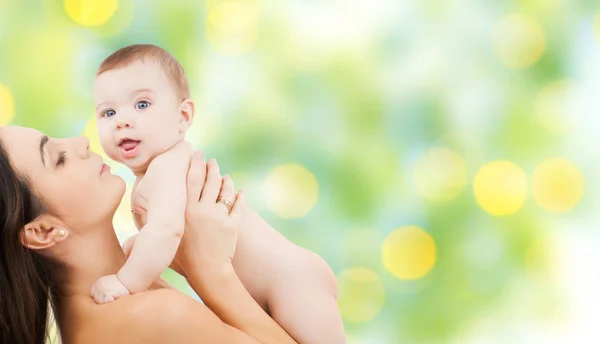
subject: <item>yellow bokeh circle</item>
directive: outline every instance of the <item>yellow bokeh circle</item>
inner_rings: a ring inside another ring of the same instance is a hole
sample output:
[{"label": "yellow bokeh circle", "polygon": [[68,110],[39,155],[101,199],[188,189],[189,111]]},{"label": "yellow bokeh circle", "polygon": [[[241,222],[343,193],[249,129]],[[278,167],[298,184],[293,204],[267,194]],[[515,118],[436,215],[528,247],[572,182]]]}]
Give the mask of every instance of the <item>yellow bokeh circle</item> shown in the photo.
[{"label": "yellow bokeh circle", "polygon": [[90,151],[100,155],[105,163],[111,167],[113,173],[124,166],[117,162],[109,158],[105,153],[101,145],[100,140],[98,134],[97,123],[95,115],[92,115],[88,120],[83,130],[82,135],[86,137],[90,140]]},{"label": "yellow bokeh circle", "polygon": [[239,53],[248,50],[255,42],[258,36],[259,13],[259,9],[256,3],[252,1],[227,1],[220,1],[209,7],[206,23],[206,31],[208,40],[216,49],[226,53]]},{"label": "yellow bokeh circle", "polygon": [[382,258],[384,266],[388,271],[398,278],[408,280],[418,279],[424,276],[434,267],[436,260],[436,246],[434,240],[427,232],[416,226],[407,226],[396,229],[390,233],[383,243],[382,248]]},{"label": "yellow bokeh circle", "polygon": [[119,0],[64,0],[64,7],[67,14],[73,21],[80,25],[90,27],[103,25],[112,18],[118,8],[119,4]]},{"label": "yellow bokeh circle", "polygon": [[104,157],[106,157],[102,147],[99,139],[96,119],[94,115],[89,118],[84,128],[82,135],[86,137],[90,140],[90,151],[98,154]]},{"label": "yellow bokeh circle", "polygon": [[535,114],[539,121],[549,130],[559,134],[568,132],[571,128],[571,123],[569,119],[574,117],[576,111],[581,111],[581,107],[577,103],[575,93],[576,89],[569,81],[557,81],[549,84],[541,91],[536,100],[535,105]]},{"label": "yellow bokeh circle", "polygon": [[366,322],[372,320],[380,312],[386,301],[384,285],[379,276],[374,272],[365,268],[352,268],[342,271],[338,276],[338,306],[341,314],[344,319],[351,322]]},{"label": "yellow bokeh circle", "polygon": [[502,63],[509,67],[518,69],[529,67],[539,60],[545,50],[546,44],[543,30],[537,22],[531,18],[522,14],[512,14],[501,19],[496,26],[494,32],[493,42],[496,54]]},{"label": "yellow bokeh circle", "polygon": [[548,159],[539,164],[532,173],[532,195],[535,201],[543,208],[549,211],[556,212],[565,212],[570,210],[579,203],[584,193],[584,178],[579,168],[571,162],[565,159]]},{"label": "yellow bokeh circle", "polygon": [[117,234],[124,234],[131,235],[137,233],[137,228],[133,218],[131,202],[131,194],[133,187],[133,183],[128,183],[125,193],[121,201],[113,219]]},{"label": "yellow bokeh circle", "polygon": [[318,197],[318,184],[315,176],[302,165],[292,163],[279,166],[273,169],[267,177],[265,184],[266,199],[266,203],[269,208],[279,216],[283,218],[299,218],[303,217],[313,208],[317,201]]},{"label": "yellow bokeh circle", "polygon": [[593,31],[597,44],[600,44],[600,11],[594,16],[593,23]]},{"label": "yellow bokeh circle", "polygon": [[464,159],[454,151],[444,147],[437,147],[430,150],[415,163],[413,170],[414,181],[418,191],[424,198],[430,201],[448,201],[453,199],[464,189],[467,179],[467,169]]},{"label": "yellow bokeh circle", "polygon": [[14,103],[13,96],[9,88],[0,82],[0,126],[8,125],[14,117]]},{"label": "yellow bokeh circle", "polygon": [[513,214],[519,210],[525,202],[527,194],[527,180],[525,172],[516,165],[508,161],[496,161],[484,165],[477,173],[474,180],[474,192],[477,203],[487,212],[496,216],[501,216]]}]

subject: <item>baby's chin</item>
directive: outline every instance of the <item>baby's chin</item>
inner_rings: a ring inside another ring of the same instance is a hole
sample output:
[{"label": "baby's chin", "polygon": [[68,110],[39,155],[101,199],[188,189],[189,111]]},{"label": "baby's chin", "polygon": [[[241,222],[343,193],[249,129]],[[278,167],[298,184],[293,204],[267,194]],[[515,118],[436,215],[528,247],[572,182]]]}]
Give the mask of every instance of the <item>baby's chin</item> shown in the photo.
[{"label": "baby's chin", "polygon": [[135,173],[145,173],[150,163],[151,159],[143,157],[138,156],[138,157],[131,159],[122,160],[121,163],[122,163]]},{"label": "baby's chin", "polygon": [[135,173],[140,172],[145,172],[151,160],[151,156],[144,154],[141,151],[136,157],[130,158],[126,158],[117,153],[112,156],[108,155],[112,160],[124,165]]}]

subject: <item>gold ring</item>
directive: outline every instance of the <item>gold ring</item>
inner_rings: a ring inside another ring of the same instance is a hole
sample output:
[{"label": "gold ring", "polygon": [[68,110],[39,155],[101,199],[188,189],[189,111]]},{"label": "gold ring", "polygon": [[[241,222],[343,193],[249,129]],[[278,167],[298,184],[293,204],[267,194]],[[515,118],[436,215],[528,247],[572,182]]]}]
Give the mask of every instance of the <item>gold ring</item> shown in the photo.
[{"label": "gold ring", "polygon": [[224,204],[227,208],[230,213],[232,206],[231,202],[226,199],[227,198],[219,197],[216,202]]}]

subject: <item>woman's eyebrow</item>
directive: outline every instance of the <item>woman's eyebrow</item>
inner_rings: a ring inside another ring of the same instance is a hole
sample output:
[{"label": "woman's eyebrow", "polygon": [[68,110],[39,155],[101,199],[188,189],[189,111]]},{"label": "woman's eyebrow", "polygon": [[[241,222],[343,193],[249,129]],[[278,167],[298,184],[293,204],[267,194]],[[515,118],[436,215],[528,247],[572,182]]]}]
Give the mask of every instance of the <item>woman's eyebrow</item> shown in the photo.
[{"label": "woman's eyebrow", "polygon": [[45,146],[47,143],[49,139],[50,138],[46,135],[45,135],[41,138],[39,147],[41,160],[44,166],[45,166],[44,151]]}]

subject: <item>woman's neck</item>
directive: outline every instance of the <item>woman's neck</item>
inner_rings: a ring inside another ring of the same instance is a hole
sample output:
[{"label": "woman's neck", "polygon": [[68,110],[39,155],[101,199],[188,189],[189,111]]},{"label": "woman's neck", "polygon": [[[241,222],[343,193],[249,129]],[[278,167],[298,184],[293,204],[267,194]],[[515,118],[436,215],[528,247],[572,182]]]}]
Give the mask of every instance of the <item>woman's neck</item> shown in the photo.
[{"label": "woman's neck", "polygon": [[59,276],[58,294],[64,297],[79,296],[90,296],[91,287],[97,279],[103,276],[117,273],[126,260],[125,256],[115,234],[113,226],[109,225],[98,226],[98,228],[89,228],[81,235],[73,234],[64,242],[65,246],[60,248],[60,252],[55,252],[58,259],[63,262],[66,268]]}]

